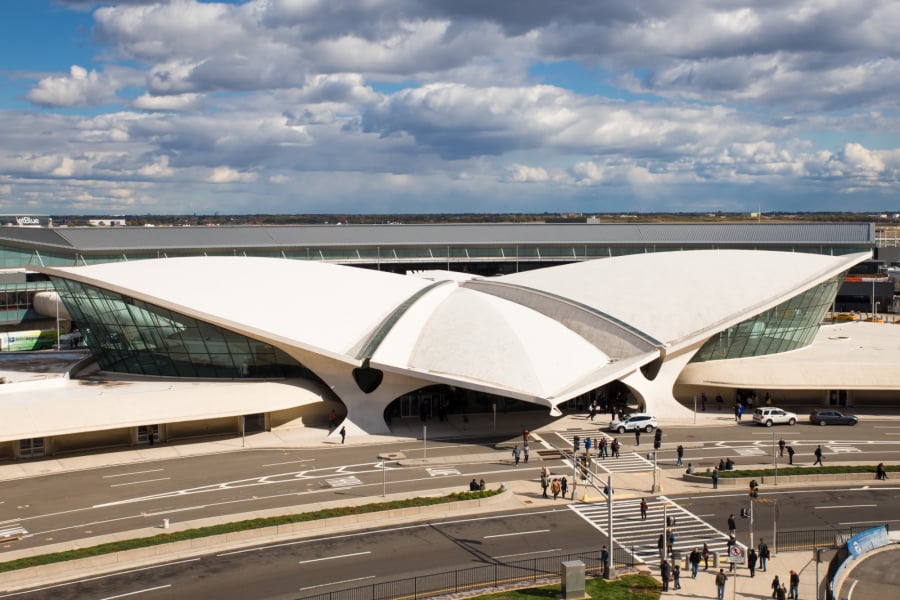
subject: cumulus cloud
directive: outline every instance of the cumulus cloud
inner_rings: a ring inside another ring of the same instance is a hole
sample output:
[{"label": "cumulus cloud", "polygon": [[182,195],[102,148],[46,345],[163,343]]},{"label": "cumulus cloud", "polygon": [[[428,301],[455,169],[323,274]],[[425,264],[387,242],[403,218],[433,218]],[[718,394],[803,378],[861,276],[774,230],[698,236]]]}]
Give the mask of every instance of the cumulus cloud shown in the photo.
[{"label": "cumulus cloud", "polygon": [[52,107],[91,106],[112,102],[115,98],[117,82],[109,77],[93,70],[89,71],[79,65],[72,65],[68,76],[51,76],[40,80],[35,88],[29,91],[26,97],[29,101],[42,106]]},{"label": "cumulus cloud", "polygon": [[252,173],[243,173],[228,167],[222,166],[214,169],[207,179],[211,183],[237,183],[235,182],[246,183],[255,181],[256,175]]},{"label": "cumulus cloud", "polygon": [[188,93],[186,94],[156,96],[145,94],[135,99],[132,103],[133,107],[141,110],[152,111],[189,111],[194,112],[202,109],[204,105],[204,97],[199,94],[194,94]]}]

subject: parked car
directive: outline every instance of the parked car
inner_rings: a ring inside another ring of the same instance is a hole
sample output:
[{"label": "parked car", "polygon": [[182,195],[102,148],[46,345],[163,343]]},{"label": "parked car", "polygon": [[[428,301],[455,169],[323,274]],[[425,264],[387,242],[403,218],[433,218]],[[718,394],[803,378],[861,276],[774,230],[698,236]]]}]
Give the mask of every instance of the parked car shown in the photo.
[{"label": "parked car", "polygon": [[652,432],[657,426],[657,422],[655,417],[649,414],[643,413],[637,413],[622,419],[614,419],[610,425],[610,430],[620,433],[624,433],[628,431],[642,430],[648,433]]},{"label": "parked car", "polygon": [[836,424],[852,426],[858,424],[858,416],[848,414],[835,410],[821,410],[817,409],[812,411],[809,417],[810,423],[822,426]]},{"label": "parked car", "polygon": [[753,421],[761,425],[769,427],[775,424],[787,424],[793,426],[798,420],[797,414],[775,407],[762,407],[755,410],[753,416]]}]

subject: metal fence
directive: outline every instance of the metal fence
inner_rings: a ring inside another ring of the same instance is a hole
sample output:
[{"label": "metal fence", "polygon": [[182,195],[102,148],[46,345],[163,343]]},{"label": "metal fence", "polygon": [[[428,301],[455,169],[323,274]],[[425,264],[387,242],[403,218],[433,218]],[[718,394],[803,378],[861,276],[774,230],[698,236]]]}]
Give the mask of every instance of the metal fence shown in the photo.
[{"label": "metal fence", "polygon": [[869,525],[864,527],[855,527],[827,530],[810,530],[778,531],[775,543],[769,545],[777,552],[807,550],[818,548],[833,548],[841,546],[850,537],[873,526]]},{"label": "metal fence", "polygon": [[[535,582],[559,576],[561,562],[577,560],[584,562],[586,574],[597,576],[601,574],[600,550],[544,557],[512,562],[497,562],[476,567],[382,582],[319,594],[297,597],[306,600],[389,600],[426,598],[438,595],[458,593],[511,584]],[[634,566],[633,554],[616,546],[611,557],[615,567]]]}]

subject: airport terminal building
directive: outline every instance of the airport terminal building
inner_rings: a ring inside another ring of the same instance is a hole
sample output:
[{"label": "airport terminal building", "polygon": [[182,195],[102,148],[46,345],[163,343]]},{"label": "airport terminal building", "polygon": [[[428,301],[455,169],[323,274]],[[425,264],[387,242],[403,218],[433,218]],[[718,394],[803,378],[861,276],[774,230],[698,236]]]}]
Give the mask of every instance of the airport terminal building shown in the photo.
[{"label": "airport terminal building", "polygon": [[387,433],[391,418],[422,417],[433,411],[473,412],[501,402],[509,411],[536,406],[558,415],[602,394],[645,409],[662,419],[686,417],[697,394],[770,393],[781,399],[819,404],[889,403],[900,386],[896,350],[884,352],[885,341],[900,336],[900,328],[874,323],[823,324],[848,271],[872,257],[873,235],[869,224],[576,225],[328,226],[206,228],[0,229],[0,250],[8,279],[35,285],[32,309],[78,330],[89,352],[56,375],[0,386],[4,417],[0,432],[0,455],[9,458],[244,431],[320,424],[334,407],[349,430]]}]

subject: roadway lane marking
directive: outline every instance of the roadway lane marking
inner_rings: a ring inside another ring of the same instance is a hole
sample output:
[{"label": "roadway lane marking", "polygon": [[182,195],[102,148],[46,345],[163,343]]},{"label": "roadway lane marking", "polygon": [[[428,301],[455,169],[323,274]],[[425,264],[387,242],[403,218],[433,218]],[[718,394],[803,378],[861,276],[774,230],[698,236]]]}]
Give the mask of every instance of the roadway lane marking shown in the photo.
[{"label": "roadway lane marking", "polygon": [[864,521],[852,522],[847,522],[837,523],[840,525],[850,525],[875,524],[883,524],[892,522],[896,522],[900,521],[900,520],[896,519],[889,520]]},{"label": "roadway lane marking", "polygon": [[440,476],[452,476],[461,475],[461,472],[457,468],[450,466],[446,467],[441,467],[425,468],[431,477]]},{"label": "roadway lane marking", "polygon": [[520,535],[524,535],[536,533],[542,533],[549,532],[549,529],[543,529],[541,530],[537,530],[521,532],[501,534],[491,535],[484,536],[483,540],[484,539],[496,538],[514,536]]},{"label": "roadway lane marking", "polygon": [[849,508],[872,507],[877,507],[877,504],[862,504],[860,505],[846,505],[824,506],[818,506],[812,507],[815,509],[822,509]]},{"label": "roadway lane marking", "polygon": [[101,478],[112,478],[128,476],[156,472],[162,471],[166,470],[161,468],[159,469],[154,469],[134,472],[115,474],[109,475],[105,475]]},{"label": "roadway lane marking", "polygon": [[314,459],[302,459],[300,460],[290,461],[274,463],[264,464],[260,466],[264,467],[269,467],[290,464],[313,462],[316,460]]},{"label": "roadway lane marking", "polygon": [[168,588],[172,587],[170,583],[166,585],[164,585],[126,593],[105,597],[99,600],[113,600],[118,598],[122,598],[159,590]]},{"label": "roadway lane marking", "polygon": [[358,581],[375,578],[374,575],[367,576],[361,577],[338,581],[318,585],[299,588],[298,591],[303,591],[321,588],[336,585]]},{"label": "roadway lane marking", "polygon": [[502,555],[493,556],[492,558],[497,559],[501,559],[517,557],[530,555],[537,554],[541,554],[555,552],[559,552],[563,549],[559,548],[554,548],[556,549],[551,549],[521,553],[514,554]]},{"label": "roadway lane marking", "polygon": [[853,580],[853,582],[850,587],[848,591],[846,596],[847,600],[851,600],[853,592],[859,580]]},{"label": "roadway lane marking", "polygon": [[71,586],[75,584],[92,582],[119,576],[177,565],[200,561],[200,558],[192,558],[184,560],[158,564],[126,571],[105,574],[94,577],[70,581],[41,588],[26,590],[0,595],[0,598],[9,598],[43,591]]},{"label": "roadway lane marking", "polygon": [[161,481],[170,480],[172,477],[163,477],[165,478],[160,478],[148,480],[139,481],[131,482],[116,484],[111,484],[110,487],[119,487],[135,485],[154,482]]},{"label": "roadway lane marking", "polygon": [[365,552],[360,552],[342,555],[338,555],[329,557],[325,557],[314,559],[310,559],[301,561],[297,564],[304,564],[318,562],[328,560],[346,558],[358,556],[371,554],[371,551],[363,551]]}]

